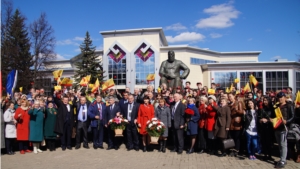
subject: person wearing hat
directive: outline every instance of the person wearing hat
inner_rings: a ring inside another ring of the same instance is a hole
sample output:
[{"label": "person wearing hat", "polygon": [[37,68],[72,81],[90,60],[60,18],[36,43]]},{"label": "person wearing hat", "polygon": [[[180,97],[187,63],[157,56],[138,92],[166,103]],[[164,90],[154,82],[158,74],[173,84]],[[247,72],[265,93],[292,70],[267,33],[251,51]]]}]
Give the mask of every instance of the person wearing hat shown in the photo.
[{"label": "person wearing hat", "polygon": [[286,97],[285,93],[281,92],[280,91],[277,95],[277,97],[279,101],[274,107],[279,107],[282,115],[282,122],[279,127],[278,126],[275,130],[275,134],[276,140],[277,141],[280,152],[280,159],[275,166],[275,168],[284,168],[285,164],[286,166],[287,148],[287,141],[286,136],[288,129],[289,125],[293,122],[294,118],[294,105],[286,101]]}]

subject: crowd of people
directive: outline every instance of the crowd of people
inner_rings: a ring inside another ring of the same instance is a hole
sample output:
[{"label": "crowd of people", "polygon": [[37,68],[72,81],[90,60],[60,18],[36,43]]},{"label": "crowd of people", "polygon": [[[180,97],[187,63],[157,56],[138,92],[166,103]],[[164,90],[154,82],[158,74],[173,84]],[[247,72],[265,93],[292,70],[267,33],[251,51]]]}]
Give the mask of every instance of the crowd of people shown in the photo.
[{"label": "crowd of people", "polygon": [[[83,140],[83,148],[89,149],[89,142],[93,142],[93,149],[104,149],[103,142],[107,140],[107,150],[113,149],[118,150],[121,144],[125,144],[128,151],[135,150],[150,151],[155,147],[150,144],[150,138],[146,129],[147,122],[155,117],[165,124],[165,130],[159,139],[158,151],[165,153],[167,148],[181,155],[185,149],[187,154],[196,153],[207,153],[220,156],[240,156],[246,154],[250,160],[256,160],[256,154],[263,156],[263,160],[274,160],[272,157],[275,144],[279,147],[280,159],[276,164],[275,168],[283,168],[286,164],[286,160],[295,158],[296,162],[300,162],[300,153],[299,140],[291,141],[286,137],[291,125],[300,124],[300,106],[294,102],[295,98],[291,88],[263,93],[260,89],[254,88],[252,92],[237,92],[233,89],[227,93],[221,89],[217,89],[213,82],[210,87],[216,92],[210,94],[207,86],[202,87],[202,83],[197,83],[197,89],[191,89],[190,82],[186,82],[184,90],[180,88],[173,89],[167,88],[167,84],[162,84],[156,92],[151,84],[144,90],[136,88],[132,94],[127,87],[122,94],[113,88],[102,94],[70,90],[60,91],[54,91],[51,95],[46,95],[43,89],[31,89],[28,95],[16,92],[11,96],[3,97],[1,114],[5,123],[5,135],[0,136],[5,139],[5,146],[7,155],[13,155],[15,141],[19,146],[20,154],[31,153],[43,153],[42,146],[46,146],[52,152],[57,148],[56,140],[60,140],[60,146],[64,152],[67,149],[72,150],[72,140],[75,140],[75,149],[81,148],[81,140]],[[125,137],[115,137],[115,132],[109,128],[108,121],[116,117],[123,117],[129,121],[123,133]],[[274,128],[275,108],[281,109],[282,116],[281,123]],[[234,147],[225,150],[223,141],[229,138],[234,139]]]}]

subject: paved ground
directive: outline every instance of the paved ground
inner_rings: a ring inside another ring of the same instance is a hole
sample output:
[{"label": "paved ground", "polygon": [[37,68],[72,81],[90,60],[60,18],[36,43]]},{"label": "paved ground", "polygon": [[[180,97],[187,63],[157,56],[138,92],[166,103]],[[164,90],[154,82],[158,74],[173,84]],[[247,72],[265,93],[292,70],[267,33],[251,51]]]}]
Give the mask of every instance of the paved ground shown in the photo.
[{"label": "paved ground", "polygon": [[[25,169],[29,168],[36,169],[53,169],[51,168],[60,169],[78,169],[76,168],[85,169],[121,169],[119,168],[126,169],[128,168],[133,169],[137,168],[146,169],[161,168],[184,169],[195,169],[199,168],[204,169],[228,169],[226,168],[235,169],[262,169],[273,168],[273,162],[266,162],[259,160],[251,161],[246,158],[224,157],[211,156],[205,153],[200,155],[195,153],[190,155],[185,154],[185,151],[182,155],[178,155],[175,153],[171,153],[169,150],[165,153],[160,153],[155,150],[152,152],[145,152],[147,153],[132,151],[128,152],[123,144],[120,149],[116,151],[117,150],[84,149],[82,148],[78,150],[67,150],[63,152],[60,148],[53,152],[45,151],[42,153],[36,154],[30,153],[23,155],[19,154],[19,152],[12,156],[6,155],[1,156],[1,169],[16,169],[20,168]],[[300,164],[289,160],[286,168],[300,168]],[[93,147],[91,143],[89,147]],[[278,158],[273,157],[277,160]]]}]

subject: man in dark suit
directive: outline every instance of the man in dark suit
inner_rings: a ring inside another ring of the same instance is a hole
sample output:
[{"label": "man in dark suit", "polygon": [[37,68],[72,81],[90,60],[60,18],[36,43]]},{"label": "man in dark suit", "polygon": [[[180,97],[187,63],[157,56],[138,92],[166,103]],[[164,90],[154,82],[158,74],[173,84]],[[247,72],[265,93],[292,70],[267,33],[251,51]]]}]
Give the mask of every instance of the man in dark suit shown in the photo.
[{"label": "man in dark suit", "polygon": [[87,149],[89,149],[88,142],[88,135],[87,131],[90,123],[89,124],[90,120],[88,118],[88,109],[90,105],[90,102],[87,101],[86,97],[78,95],[79,99],[81,100],[75,104],[76,106],[76,113],[75,117],[77,125],[76,134],[76,144],[75,149],[79,149],[81,144],[81,134],[83,130],[83,147]]},{"label": "man in dark suit", "polygon": [[105,121],[104,121],[106,113],[105,114],[106,109],[106,105],[103,103],[102,102],[102,98],[100,94],[96,95],[96,101],[92,104],[90,106],[88,111],[88,115],[91,121],[91,125],[93,134],[93,148],[96,149],[98,148],[103,149],[103,137]]},{"label": "man in dark suit", "polygon": [[108,125],[109,120],[121,115],[121,111],[119,105],[117,104],[115,104],[115,99],[112,95],[110,98],[109,96],[109,102],[110,106],[106,108],[105,123],[106,121],[105,127],[109,127],[109,128],[108,129],[108,146],[107,150],[109,150],[115,148],[117,150],[119,147],[119,143],[118,138],[115,138],[115,134],[113,130],[112,131]]},{"label": "man in dark suit", "polygon": [[119,101],[119,106],[121,110],[125,109],[125,104],[128,103],[128,97],[129,93],[125,91],[123,94],[123,99],[122,97]]},{"label": "man in dark suit", "polygon": [[171,129],[173,134],[174,148],[171,152],[176,152],[181,155],[184,147],[184,137],[183,139],[184,131],[184,124],[185,122],[184,117],[185,105],[181,102],[180,98],[180,94],[176,93],[174,95],[174,101],[170,103],[171,107]]},{"label": "man in dark suit", "polygon": [[128,98],[128,104],[127,102],[122,110],[121,108],[122,113],[124,118],[128,120],[129,123],[126,125],[126,129],[125,129],[127,136],[127,150],[129,151],[133,149],[134,149],[137,151],[139,151],[139,142],[137,129],[136,125],[138,114],[138,112],[140,104],[135,102],[134,101],[134,97],[133,95],[129,95]]},{"label": "man in dark suit", "polygon": [[71,143],[71,137],[72,129],[74,125],[74,112],[73,114],[74,106],[73,107],[75,100],[73,100],[73,105],[69,104],[69,99],[67,96],[63,96],[62,101],[58,98],[57,97],[56,90],[54,93],[54,101],[58,108],[58,113],[56,117],[56,122],[54,132],[60,135],[61,141],[61,146],[63,151],[65,151],[67,147],[70,150],[72,150]]}]

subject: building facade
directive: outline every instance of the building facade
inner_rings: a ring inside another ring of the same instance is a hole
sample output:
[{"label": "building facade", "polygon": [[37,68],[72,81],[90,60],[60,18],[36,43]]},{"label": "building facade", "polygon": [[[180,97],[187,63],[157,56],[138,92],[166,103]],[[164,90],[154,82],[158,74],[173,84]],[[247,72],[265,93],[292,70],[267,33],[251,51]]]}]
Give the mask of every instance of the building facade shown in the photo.
[{"label": "building facade", "polygon": [[[196,83],[201,81],[204,86],[210,87],[210,83],[214,82],[220,87],[229,87],[235,78],[240,78],[240,83],[236,84],[238,88],[243,87],[248,81],[249,74],[253,74],[259,82],[258,87],[264,91],[282,89],[290,86],[294,89],[300,89],[300,62],[295,62],[281,61],[275,62],[259,62],[258,58],[261,51],[229,52],[218,52],[190,46],[186,45],[181,45],[169,46],[162,28],[148,28],[144,29],[118,30],[99,32],[103,37],[103,50],[95,52],[102,59],[103,67],[105,72],[104,76],[108,78],[113,78],[117,89],[124,89],[129,86],[132,92],[135,87],[144,88],[148,85],[154,85],[156,89],[159,85],[159,69],[162,62],[168,59],[168,51],[173,50],[175,53],[175,58],[185,63],[190,69],[190,73],[186,81],[191,81],[191,87],[196,88]],[[81,53],[69,60],[62,60],[47,62],[46,66],[49,71],[49,79],[53,78],[51,72],[57,69],[64,69],[63,77],[73,77],[75,69],[74,63],[80,61]],[[149,74],[155,74],[155,80],[150,82],[146,79]]]}]

